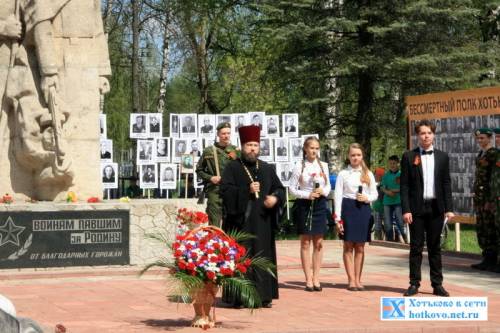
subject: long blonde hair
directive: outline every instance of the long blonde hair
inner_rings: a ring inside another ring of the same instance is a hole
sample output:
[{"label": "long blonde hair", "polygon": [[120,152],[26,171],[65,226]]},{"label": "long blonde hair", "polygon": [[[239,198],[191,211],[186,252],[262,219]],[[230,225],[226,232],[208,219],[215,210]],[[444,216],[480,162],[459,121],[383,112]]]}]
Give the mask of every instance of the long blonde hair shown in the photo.
[{"label": "long blonde hair", "polygon": [[[306,151],[305,151],[311,141],[316,141],[320,146],[320,141],[315,137],[314,136],[310,136],[304,141],[302,149],[303,154],[302,165],[301,174],[299,179],[299,183],[302,183],[303,179],[303,172],[305,167],[306,155]],[[316,157],[316,161],[318,162],[325,184],[327,184],[327,177],[325,172],[324,171],[323,166],[321,162],[318,157]]]},{"label": "long blonde hair", "polygon": [[[369,186],[371,181],[369,175],[370,171],[365,162],[364,163],[364,158],[363,159],[362,157],[361,164],[362,171],[361,174],[361,183],[365,183],[368,187]],[[363,147],[358,143],[352,143],[349,147],[349,156],[350,154],[351,149],[357,149],[361,150],[362,156],[363,157],[365,156]]]}]

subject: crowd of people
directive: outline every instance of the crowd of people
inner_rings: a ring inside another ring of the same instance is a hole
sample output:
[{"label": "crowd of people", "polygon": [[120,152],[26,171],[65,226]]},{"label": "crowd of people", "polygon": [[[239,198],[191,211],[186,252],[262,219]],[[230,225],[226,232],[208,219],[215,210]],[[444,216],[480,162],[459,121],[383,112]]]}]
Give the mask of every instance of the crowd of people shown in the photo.
[{"label": "crowd of people", "polygon": [[[303,161],[295,166],[290,176],[289,190],[295,199],[290,213],[300,239],[300,252],[306,292],[322,292],[320,271],[323,254],[323,239],[328,230],[329,217],[333,215],[338,235],[343,241],[343,261],[350,291],[363,291],[362,274],[365,257],[365,244],[371,240],[372,231],[378,239],[384,234],[387,241],[399,238],[409,244],[409,286],[403,296],[417,295],[422,278],[421,272],[424,244],[427,248],[433,294],[439,296],[450,296],[443,286],[440,237],[444,224],[454,219],[450,170],[450,158],[446,152],[434,148],[435,123],[422,119],[415,125],[418,141],[417,147],[404,153],[401,158],[395,155],[389,157],[387,171],[379,169],[372,173],[365,163],[363,147],[355,142],[348,147],[348,166],[338,173],[335,184],[330,184],[329,165],[319,159],[320,141],[314,137],[305,138],[302,148]],[[227,230],[245,231],[257,236],[245,244],[250,255],[260,254],[276,264],[275,233],[286,203],[284,187],[271,166],[260,159],[260,127],[252,125],[239,127],[241,151],[230,144],[231,126],[228,122],[217,127],[218,142],[204,150],[196,169],[198,176],[204,180],[208,197],[207,212],[211,224]],[[496,132],[496,145],[500,148],[500,130],[484,129],[474,132],[480,150],[476,162],[475,197],[474,201],[479,245],[482,249],[483,261],[471,268],[498,271],[498,253],[500,229],[499,214],[493,213],[499,209],[500,153],[492,144],[492,136]],[[277,279],[258,271],[249,275],[256,285],[265,307],[271,307],[273,299],[278,298]],[[328,206],[328,197],[331,191],[335,192],[333,212]],[[225,301],[239,308],[242,302],[225,297]]]}]

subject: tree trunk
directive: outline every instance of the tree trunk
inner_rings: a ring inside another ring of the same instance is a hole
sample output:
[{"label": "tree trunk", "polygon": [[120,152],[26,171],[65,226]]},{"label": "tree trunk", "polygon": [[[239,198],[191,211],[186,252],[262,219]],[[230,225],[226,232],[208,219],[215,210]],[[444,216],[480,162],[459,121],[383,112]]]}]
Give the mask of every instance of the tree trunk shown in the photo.
[{"label": "tree trunk", "polygon": [[165,101],[166,94],[167,78],[169,66],[169,61],[168,57],[169,53],[169,34],[170,16],[167,10],[165,14],[164,30],[162,50],[162,57],[163,55],[162,61],[160,79],[160,85],[158,102],[157,107],[157,112],[162,114],[165,110],[166,99]]},{"label": "tree trunk", "polygon": [[139,45],[140,25],[139,19],[140,19],[139,15],[140,7],[139,0],[131,0],[132,6],[132,35],[133,39],[132,48],[132,98],[133,112],[141,113],[140,92],[140,72],[139,68],[140,64]]}]

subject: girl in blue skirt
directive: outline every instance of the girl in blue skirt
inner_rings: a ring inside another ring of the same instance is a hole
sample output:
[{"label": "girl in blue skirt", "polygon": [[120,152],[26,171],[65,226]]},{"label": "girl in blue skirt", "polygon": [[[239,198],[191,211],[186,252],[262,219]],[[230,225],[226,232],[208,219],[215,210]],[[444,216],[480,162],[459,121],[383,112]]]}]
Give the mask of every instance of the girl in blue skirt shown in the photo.
[{"label": "girl in blue skirt", "polygon": [[354,143],[349,146],[349,159],[350,165],[339,173],[336,180],[335,191],[335,213],[338,231],[342,235],[344,240],[343,249],[343,260],[348,279],[348,290],[353,291],[361,291],[365,289],[361,283],[361,277],[364,259],[364,250],[365,242],[369,241],[369,231],[371,212],[370,203],[376,200],[378,196],[375,180],[372,173],[368,168],[363,160],[363,151],[360,144]]},{"label": "girl in blue skirt", "polygon": [[[303,144],[303,158],[302,163],[296,165],[292,173],[289,188],[291,192],[296,198],[293,210],[293,219],[300,237],[301,249],[301,261],[306,281],[306,286],[305,290],[309,292],[322,290],[319,279],[319,274],[322,260],[323,250],[322,243],[324,235],[327,231],[327,215],[329,211],[327,207],[327,197],[331,189],[328,172],[328,166],[325,162],[321,162],[318,157],[320,145],[318,139],[314,137],[308,137]],[[311,241],[313,245],[312,264],[313,268],[311,272],[311,258],[310,249]]]}]

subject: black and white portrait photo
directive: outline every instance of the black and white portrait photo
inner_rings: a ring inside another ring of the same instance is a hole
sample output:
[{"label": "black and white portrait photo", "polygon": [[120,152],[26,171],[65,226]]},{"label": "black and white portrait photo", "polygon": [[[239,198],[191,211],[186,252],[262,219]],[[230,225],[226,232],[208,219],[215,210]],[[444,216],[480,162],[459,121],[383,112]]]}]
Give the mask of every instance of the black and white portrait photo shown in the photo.
[{"label": "black and white portrait photo", "polygon": [[270,115],[265,117],[266,128],[267,136],[272,138],[276,138],[280,136],[279,125],[279,116],[277,115]]},{"label": "black and white portrait photo", "polygon": [[222,123],[230,123],[231,125],[231,115],[229,114],[219,114],[217,115],[216,116],[216,126],[217,126]]},{"label": "black and white portrait photo", "polygon": [[289,153],[290,161],[300,161],[303,159],[302,146],[303,143],[302,138],[290,138],[289,141]]},{"label": "black and white portrait photo", "polygon": [[101,161],[110,162],[112,162],[113,142],[112,140],[108,139],[101,139],[100,142],[100,157]]},{"label": "black and white portrait photo", "polygon": [[148,136],[148,128],[146,124],[147,120],[146,114],[136,114],[132,113],[130,116],[130,138],[147,138]]},{"label": "black and white portrait photo", "polygon": [[201,156],[203,147],[202,140],[201,138],[195,138],[193,139],[189,139],[188,153],[193,155],[195,158],[195,162],[197,162]]},{"label": "black and white portrait photo", "polygon": [[261,138],[260,145],[260,154],[259,158],[264,161],[271,162],[273,161],[273,157],[274,153],[273,148],[272,142],[273,144],[273,140],[269,138]]},{"label": "black and white portrait photo", "polygon": [[169,141],[170,139],[166,137],[161,137],[163,138],[158,138],[156,139],[155,150],[156,154],[155,155],[155,161],[158,162],[170,162],[169,145]]},{"label": "black and white portrait photo", "polygon": [[154,161],[154,141],[152,140],[138,140],[137,143],[137,164],[141,164],[148,163]]},{"label": "black and white portrait photo", "polygon": [[261,130],[261,136],[265,135],[264,131],[263,133],[264,128],[263,123],[264,125],[265,112],[250,112],[248,113],[249,121],[249,125],[259,126]]},{"label": "black and white portrait photo", "polygon": [[238,136],[239,134],[238,130],[239,130],[240,127],[245,126],[248,124],[247,115],[243,113],[234,113],[236,114],[232,114],[231,126],[233,130],[233,133]]},{"label": "black and white portrait photo", "polygon": [[170,128],[170,137],[179,137],[180,130],[179,129],[179,115],[177,114],[170,114],[169,126]]},{"label": "black and white portrait photo", "polygon": [[185,137],[196,137],[198,133],[197,128],[197,115],[195,114],[181,114],[180,117],[181,129],[180,136]]},{"label": "black and white portrait photo", "polygon": [[162,135],[162,115],[159,113],[151,113],[153,114],[148,114],[149,132],[149,136],[152,137],[161,137]]},{"label": "black and white portrait photo", "polygon": [[157,174],[157,165],[158,164],[155,163],[151,164],[146,164],[140,165],[140,188],[144,189],[153,188],[157,188],[158,183]]},{"label": "black and white portrait photo", "polygon": [[104,189],[111,189],[118,188],[118,164],[116,163],[101,163],[101,168],[102,182]]},{"label": "black and white portrait photo", "polygon": [[288,139],[286,138],[276,138],[275,141],[275,161],[278,162],[288,162],[289,160],[289,154]]},{"label": "black and white portrait photo", "polygon": [[169,164],[161,163],[160,166],[160,189],[176,189],[177,168],[177,164]]},{"label": "black and white portrait photo", "polygon": [[214,137],[216,132],[215,120],[215,116],[210,114],[200,114],[198,116],[199,132],[199,136],[204,137]]},{"label": "black and white portrait photo", "polygon": [[293,163],[278,163],[277,166],[277,173],[279,178],[283,184],[284,186],[288,186],[292,175],[293,165]]},{"label": "black and white portrait photo", "polygon": [[187,139],[174,138],[173,140],[172,161],[174,163],[180,163],[181,161],[181,156],[190,152],[188,152],[187,143]]},{"label": "black and white portrait photo", "polygon": [[282,117],[283,137],[298,137],[299,134],[298,129],[298,114],[283,114]]},{"label": "black and white portrait photo", "polygon": [[107,118],[105,114],[101,114],[99,115],[99,119],[100,135],[101,139],[106,139],[107,137]]}]

